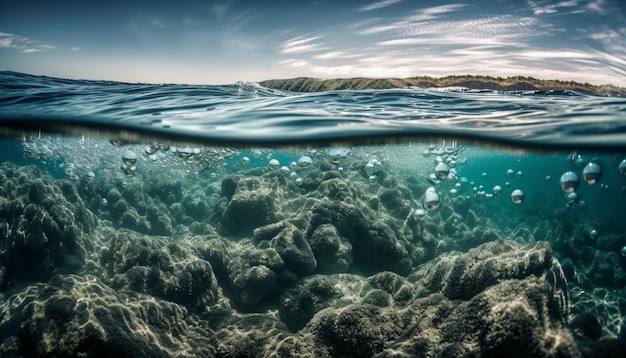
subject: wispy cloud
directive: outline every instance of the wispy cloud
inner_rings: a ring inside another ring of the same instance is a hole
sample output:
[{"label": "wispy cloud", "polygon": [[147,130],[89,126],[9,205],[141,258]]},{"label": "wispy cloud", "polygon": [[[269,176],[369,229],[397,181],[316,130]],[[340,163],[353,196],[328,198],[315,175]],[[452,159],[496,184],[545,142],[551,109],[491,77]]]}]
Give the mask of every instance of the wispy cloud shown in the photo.
[{"label": "wispy cloud", "polygon": [[413,15],[408,18],[409,20],[420,21],[436,18],[438,15],[445,14],[451,12],[456,11],[465,7],[465,4],[446,4],[448,5],[443,5],[432,7],[426,8],[418,11]]},{"label": "wispy cloud", "polygon": [[424,26],[424,22],[428,20],[433,20],[441,18],[443,15],[463,8],[466,5],[460,4],[450,4],[444,5],[421,9],[415,12],[411,15],[398,21],[382,24],[364,23],[364,25],[358,32],[363,35],[397,31],[401,31],[407,28],[420,26]]},{"label": "wispy cloud", "polygon": [[571,11],[571,8],[577,7],[579,4],[579,0],[573,0],[563,1],[556,3],[552,2],[548,3],[539,3],[535,1],[529,0],[528,4],[533,11],[534,15],[552,14],[560,12],[564,10]]},{"label": "wispy cloud", "polygon": [[596,0],[589,2],[584,8],[592,12],[604,15],[607,12],[606,7],[606,0]]},{"label": "wispy cloud", "polygon": [[559,15],[569,14],[588,13],[606,15],[611,11],[609,5],[606,0],[589,0],[585,1],[577,0],[569,0],[557,2],[553,2],[552,0],[528,0],[527,3],[530,8],[536,16],[556,14]]},{"label": "wispy cloud", "polygon": [[344,51],[331,51],[333,52],[328,52],[313,56],[313,58],[318,59],[326,60],[333,59],[347,59],[356,58],[364,56],[364,55],[357,53],[352,53]]},{"label": "wispy cloud", "polygon": [[289,40],[284,42],[280,46],[280,53],[285,54],[293,54],[313,51],[322,50],[323,43],[316,43],[315,41],[322,37],[321,36],[305,37],[300,36]]},{"label": "wispy cloud", "polygon": [[20,51],[24,53],[33,53],[38,52],[47,51],[57,48],[51,45],[45,44],[39,41],[32,40],[27,37],[10,33],[0,32],[0,48],[12,48]]},{"label": "wispy cloud", "polygon": [[607,28],[603,30],[591,33],[588,37],[600,43],[605,49],[609,53],[626,59],[626,26],[618,29],[609,29]]},{"label": "wispy cloud", "polygon": [[343,26],[344,36],[337,36],[336,32],[300,36],[284,42],[278,47],[282,55],[281,68],[303,75],[325,78],[340,77],[408,77],[417,75],[442,76],[457,74],[475,74],[499,76],[530,76],[539,78],[572,80],[599,84],[610,83],[624,86],[626,75],[626,27],[585,30],[571,36],[578,38],[567,43],[568,34],[559,22],[548,21],[540,14],[581,12],[596,2],[600,5],[602,0],[594,0],[590,3],[582,0],[570,0],[548,3],[543,0],[532,1],[534,15],[520,17],[518,13],[500,14],[457,12],[468,7],[460,3],[425,8],[393,17],[365,17]]},{"label": "wispy cloud", "polygon": [[442,76],[457,74],[471,74],[501,76],[529,76],[538,78],[572,80],[600,84],[610,83],[620,85],[626,85],[615,81],[616,78],[626,78],[624,64],[619,64],[615,58],[609,58],[602,52],[588,50],[582,51],[573,49],[561,51],[534,50],[521,48],[516,51],[503,52],[499,47],[485,46],[477,46],[446,51],[445,57],[436,52],[405,51],[391,50],[379,55],[373,55],[348,64],[326,63],[318,62],[313,60],[297,59],[282,61],[282,65],[297,71],[302,75],[324,78],[347,77],[370,77],[374,78],[389,77],[403,78],[417,75]]},{"label": "wispy cloud", "polygon": [[382,0],[363,7],[358,10],[363,11],[370,11],[379,9],[387,7],[400,2],[403,0]]},{"label": "wispy cloud", "polygon": [[511,46],[520,45],[525,39],[545,33],[538,26],[537,20],[532,18],[518,18],[507,15],[464,20],[444,21],[430,21],[425,24],[413,24],[409,26],[405,26],[395,29],[402,37],[376,42],[381,46],[416,45],[440,45],[444,44],[473,45],[504,45]]}]

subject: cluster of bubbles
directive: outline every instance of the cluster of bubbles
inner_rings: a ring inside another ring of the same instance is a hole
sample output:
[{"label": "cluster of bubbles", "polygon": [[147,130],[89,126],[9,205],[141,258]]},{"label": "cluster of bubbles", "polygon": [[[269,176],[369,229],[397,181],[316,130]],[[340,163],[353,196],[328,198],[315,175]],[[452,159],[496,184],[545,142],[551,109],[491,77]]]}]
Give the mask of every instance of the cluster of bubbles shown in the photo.
[{"label": "cluster of bubbles", "polygon": [[[463,195],[467,199],[472,199],[479,200],[490,201],[495,197],[500,197],[503,193],[503,187],[495,184],[491,190],[487,189],[482,185],[478,185],[473,181],[468,180],[466,177],[460,177],[457,169],[459,164],[466,164],[466,158],[457,159],[457,153],[454,148],[430,148],[424,152],[424,156],[435,156],[433,164],[434,164],[433,172],[426,177],[427,182],[432,185],[425,190],[423,201],[419,207],[413,211],[413,218],[417,221],[423,221],[428,211],[433,211],[438,209],[440,205],[440,196],[442,193],[436,190],[445,184],[448,188],[447,195],[453,199]],[[525,195],[521,189],[514,189],[511,193],[511,202],[518,205],[524,202]],[[508,169],[505,175],[509,178],[523,178],[523,172]],[[486,180],[488,173],[482,173],[481,177]],[[503,185],[507,188],[511,186],[508,181]]]},{"label": "cluster of bubbles", "polygon": [[[279,171],[284,174],[294,179],[296,185],[301,186],[303,183],[303,179],[299,175],[307,170],[313,166],[313,159],[309,156],[304,155],[300,157],[297,161],[293,161],[289,163],[289,166],[285,165],[281,165],[280,161],[275,158],[271,158],[268,163],[268,168],[273,171]],[[250,165],[250,158],[245,155],[242,159],[242,163],[245,165]]]},{"label": "cluster of bubbles", "polygon": [[[471,181],[464,177],[457,180],[457,172],[454,168],[450,168],[444,163],[440,161],[436,163],[433,174],[428,178],[429,182],[437,187],[439,183],[434,180],[435,178],[446,183],[452,187],[449,191],[450,198],[455,198],[460,195],[463,187],[468,185],[472,187],[472,191],[475,199],[480,200],[490,201],[495,197],[501,196],[503,192],[502,186],[495,184],[489,193],[483,185],[475,185],[475,182]],[[511,194],[511,201],[515,204],[521,204],[525,198],[523,191],[519,189],[514,189]],[[509,168],[506,172],[507,178],[512,178],[516,176],[521,179],[523,176],[523,172],[519,171],[516,172]],[[488,173],[484,172],[480,176],[484,179],[488,178]],[[510,187],[510,182],[505,182],[505,187]],[[468,200],[471,197],[467,196]]]},{"label": "cluster of bubbles", "polygon": [[138,157],[136,153],[129,149],[127,149],[123,151],[122,156],[122,162],[121,169],[126,175],[131,176],[135,174],[136,170],[136,165]]},{"label": "cluster of bubbles", "polygon": [[[593,186],[598,185],[601,192],[609,192],[612,188],[607,184],[601,182],[603,175],[603,166],[599,159],[595,158],[587,160],[575,150],[568,155],[566,162],[570,170],[566,171],[561,175],[559,183],[564,195],[567,209],[576,208],[584,211],[587,207],[586,202],[581,199],[581,195],[577,190],[579,189],[582,176],[582,181],[589,186]],[[613,162],[617,167],[619,173],[626,178],[626,159],[620,157],[616,157]],[[576,172],[580,171],[580,175]]]},{"label": "cluster of bubbles", "polygon": [[376,174],[383,170],[383,165],[379,160],[375,159],[371,159],[366,163],[365,168],[365,172],[368,177],[368,179],[371,183],[377,179],[377,175]]},{"label": "cluster of bubbles", "polygon": [[333,165],[338,165],[347,157],[350,152],[350,149],[345,147],[332,147],[327,149],[327,153],[329,157],[330,161]]},{"label": "cluster of bubbles", "polygon": [[[576,208],[580,210],[587,210],[587,205],[585,201],[581,199],[582,196],[579,191],[581,185],[581,181],[588,186],[598,186],[600,192],[608,192],[612,189],[608,184],[602,183],[604,171],[603,169],[604,165],[600,159],[596,158],[587,159],[577,151],[573,151],[567,157],[566,161],[569,169],[561,175],[559,182],[561,188],[564,194],[566,205],[566,209]],[[621,156],[614,156],[613,163],[617,168],[618,173],[622,176],[626,177],[626,159]],[[599,235],[598,231],[592,227],[586,227],[583,232],[583,237],[588,240],[595,241]],[[626,258],[626,245],[620,249],[620,255]]]}]

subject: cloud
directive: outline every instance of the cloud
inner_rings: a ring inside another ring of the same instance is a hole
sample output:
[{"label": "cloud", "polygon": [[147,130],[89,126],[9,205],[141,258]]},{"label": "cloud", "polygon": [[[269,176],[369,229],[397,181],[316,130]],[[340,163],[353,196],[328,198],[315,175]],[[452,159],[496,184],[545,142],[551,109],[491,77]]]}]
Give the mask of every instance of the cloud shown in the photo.
[{"label": "cloud", "polygon": [[[283,43],[279,48],[286,59],[280,62],[282,68],[300,76],[308,76],[324,78],[343,77],[407,77],[422,75],[437,77],[456,74],[470,74],[500,76],[529,76],[539,78],[569,80],[599,84],[609,83],[626,87],[626,27],[607,27],[602,31],[587,29],[581,32],[587,41],[581,41],[581,36],[571,39],[573,35],[558,27],[558,23],[545,21],[542,16],[520,16],[515,13],[505,14],[472,13],[455,14],[457,10],[466,8],[462,3],[423,8],[413,12],[402,12],[396,17],[365,17],[335,28],[342,30],[342,36],[327,31],[317,37],[315,33],[294,38]],[[560,1],[549,6],[540,0],[535,3],[536,13],[566,12],[570,14],[583,9],[586,3],[576,0]],[[593,41],[597,42],[595,48],[590,47]]]},{"label": "cloud", "polygon": [[609,54],[626,58],[626,26],[618,29],[611,29],[607,28],[601,31],[598,31],[590,34],[589,37],[594,40],[601,44]]},{"label": "cloud", "polygon": [[316,40],[322,37],[318,36],[304,38],[301,36],[286,41],[280,45],[280,54],[293,54],[314,51],[321,50],[323,43],[314,43],[315,39]]},{"label": "cloud", "polygon": [[364,21],[365,26],[358,31],[364,35],[397,31],[402,31],[403,29],[420,26],[424,26],[424,23],[428,20],[435,20],[440,18],[445,14],[458,10],[466,6],[462,4],[450,4],[444,5],[421,9],[407,17],[395,22],[382,24],[374,26],[371,22],[366,24]]},{"label": "cloud", "polygon": [[626,70],[612,59],[600,52],[574,50],[554,51],[536,50],[521,48],[514,51],[502,51],[500,47],[488,46],[476,46],[449,50],[443,55],[436,51],[429,52],[419,51],[405,51],[391,50],[381,54],[369,56],[347,64],[317,62],[313,59],[294,59],[282,61],[282,65],[297,72],[299,76],[308,76],[322,78],[334,78],[338,77],[403,78],[419,75],[438,77],[450,75],[467,74],[499,76],[528,76],[537,78],[569,80],[599,84],[613,84],[625,86],[626,82],[616,82],[616,78],[626,78]]},{"label": "cloud", "polygon": [[448,5],[443,5],[432,7],[427,8],[419,10],[415,15],[408,18],[414,20],[420,20],[436,18],[435,14],[438,15],[456,11],[466,6],[467,5],[461,4],[446,4]]},{"label": "cloud", "polygon": [[387,7],[402,1],[403,0],[383,0],[378,2],[367,5],[359,9],[361,11],[370,11],[379,9]]},{"label": "cloud", "polygon": [[589,10],[589,11],[604,15],[605,14],[607,13],[606,8],[606,1],[604,0],[595,0],[588,3],[585,7],[585,9]]},{"label": "cloud", "polygon": [[57,48],[51,45],[45,44],[39,41],[32,40],[27,37],[10,33],[0,32],[0,48],[12,48],[18,50],[24,53],[31,53],[47,51],[51,50]]},{"label": "cloud", "polygon": [[533,18],[517,18],[510,15],[501,15],[474,19],[447,21],[430,21],[420,24],[414,24],[397,28],[396,32],[400,33],[402,37],[376,42],[380,46],[432,45],[437,46],[445,44],[472,45],[493,45],[520,46],[525,40],[546,33],[539,28],[537,20]]},{"label": "cloud", "polygon": [[578,0],[569,0],[557,2],[555,3],[550,0],[528,0],[528,4],[535,16],[550,14],[557,14],[561,15],[566,14],[593,13],[603,15],[607,15],[610,11],[606,0],[590,0],[586,2]]},{"label": "cloud", "polygon": [[364,56],[364,55],[357,53],[351,53],[344,51],[331,51],[333,52],[328,52],[321,54],[313,56],[313,58],[318,59],[326,60],[333,59],[347,59],[360,57]]}]

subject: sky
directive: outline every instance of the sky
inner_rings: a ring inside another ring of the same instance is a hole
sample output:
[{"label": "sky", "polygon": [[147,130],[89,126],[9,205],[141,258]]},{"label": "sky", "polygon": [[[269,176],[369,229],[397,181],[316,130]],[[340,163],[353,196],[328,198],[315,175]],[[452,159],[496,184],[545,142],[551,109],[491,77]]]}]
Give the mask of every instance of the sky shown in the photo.
[{"label": "sky", "polygon": [[451,75],[528,76],[539,78],[626,86],[626,0],[485,0],[471,1],[399,0],[326,1],[270,0],[193,1],[127,0],[90,1],[86,0],[21,0],[0,2],[0,69],[63,78],[155,83],[219,84],[305,76],[318,78],[444,76]]}]

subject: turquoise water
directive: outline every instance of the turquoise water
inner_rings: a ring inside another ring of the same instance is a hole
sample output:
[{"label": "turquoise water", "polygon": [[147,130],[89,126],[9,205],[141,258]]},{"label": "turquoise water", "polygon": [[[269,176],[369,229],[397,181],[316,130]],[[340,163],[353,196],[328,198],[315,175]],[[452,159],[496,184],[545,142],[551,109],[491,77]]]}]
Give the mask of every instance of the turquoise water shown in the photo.
[{"label": "turquoise water", "polygon": [[[3,356],[277,356],[497,356],[510,351],[526,356],[621,356],[626,342],[626,98],[564,91],[498,92],[463,88],[338,91],[305,94],[277,91],[246,82],[222,86],[157,85],[65,80],[2,71],[0,78],[0,257],[0,351]],[[561,177],[570,171],[579,178],[572,195],[562,188]],[[516,204],[517,189],[524,193]]]}]

